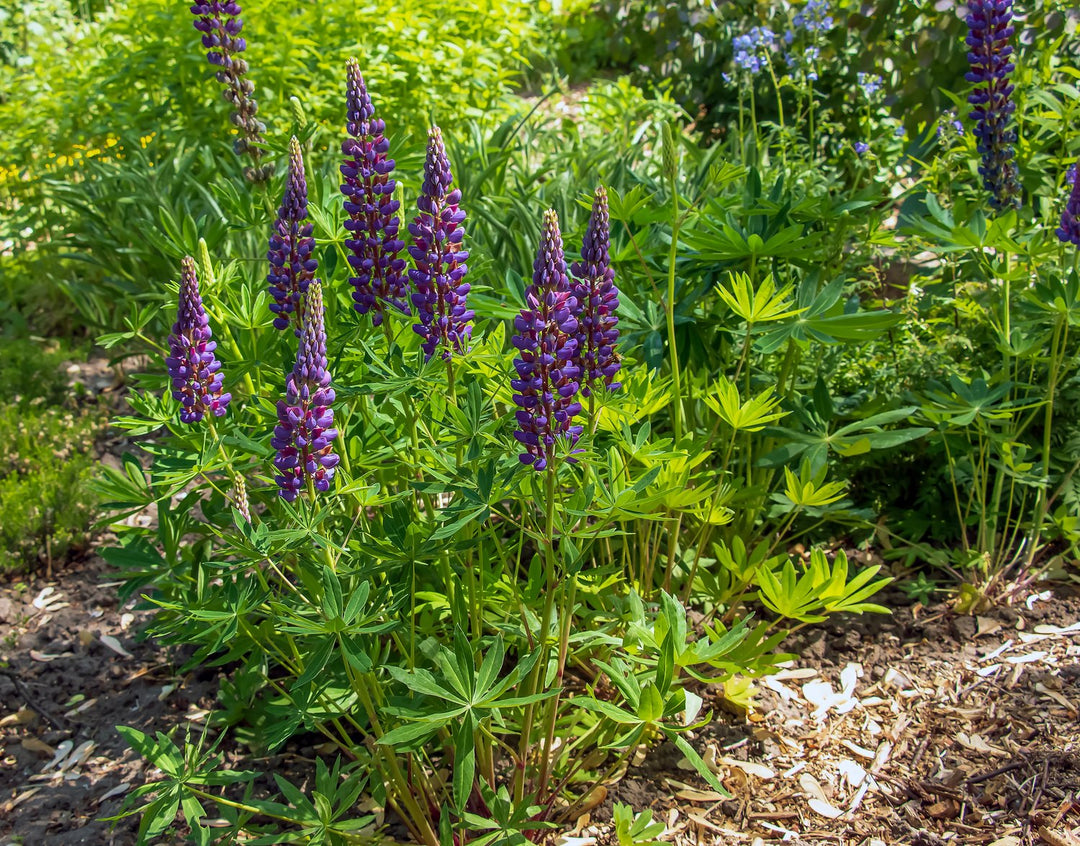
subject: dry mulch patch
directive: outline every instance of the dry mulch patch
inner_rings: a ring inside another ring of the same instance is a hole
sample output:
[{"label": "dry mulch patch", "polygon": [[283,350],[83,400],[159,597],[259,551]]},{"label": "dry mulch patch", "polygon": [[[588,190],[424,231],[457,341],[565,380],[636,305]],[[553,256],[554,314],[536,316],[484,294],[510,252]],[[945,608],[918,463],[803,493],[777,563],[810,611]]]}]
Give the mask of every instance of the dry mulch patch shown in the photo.
[{"label": "dry mulch patch", "polygon": [[[898,607],[894,615],[848,618],[802,632],[787,647],[801,657],[777,676],[759,681],[751,712],[741,717],[724,714],[692,740],[732,793],[730,799],[706,789],[672,747],[664,745],[643,753],[618,783],[608,785],[605,798],[559,840],[577,846],[614,842],[609,813],[614,800],[649,809],[668,827],[661,839],[679,843],[739,844],[826,843],[848,846],[971,844],[977,846],[1080,845],[1080,595],[1055,588],[1018,606],[994,610],[981,617],[954,617],[944,608]],[[169,653],[134,636],[148,613],[119,605],[99,559],[64,569],[51,583],[39,578],[0,586],[0,844],[132,844],[137,823],[131,818],[112,828],[100,819],[118,812],[125,792],[155,776],[113,730],[118,723],[150,732],[202,725],[218,685],[217,671],[197,671],[178,678]],[[315,751],[298,744],[271,763],[281,772],[302,782]],[[242,750],[233,748],[228,765],[264,769],[272,762],[244,760]]]}]

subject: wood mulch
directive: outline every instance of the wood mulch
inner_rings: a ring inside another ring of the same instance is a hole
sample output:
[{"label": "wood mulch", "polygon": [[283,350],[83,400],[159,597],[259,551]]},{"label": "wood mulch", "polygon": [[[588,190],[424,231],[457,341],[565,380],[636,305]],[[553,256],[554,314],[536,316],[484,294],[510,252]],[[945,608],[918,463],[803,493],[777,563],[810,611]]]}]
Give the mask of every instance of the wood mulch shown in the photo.
[{"label": "wood mulch", "polygon": [[[598,803],[558,838],[566,846],[615,843],[610,810],[615,801],[650,810],[668,828],[660,839],[678,844],[836,844],[842,846],[969,844],[976,846],[1080,845],[1080,597],[1067,587],[1056,586],[1014,607],[998,608],[980,617],[954,617],[946,607],[898,607],[894,615],[848,618],[801,632],[787,648],[801,656],[776,676],[758,681],[751,710],[740,717],[721,711],[719,697],[710,702],[717,719],[691,740],[731,793],[727,799],[707,788],[670,744],[644,751],[618,782],[597,793]],[[119,605],[99,559],[58,570],[54,581],[32,578],[0,585],[0,783],[0,846],[43,843],[127,846],[134,842],[134,819],[111,829],[101,818],[117,812],[126,792],[154,776],[144,761],[128,749],[113,727],[128,724],[149,732],[202,723],[220,681],[216,670],[177,675],[175,661],[164,649],[134,637],[145,613]],[[317,752],[301,738],[271,763],[282,773],[302,782]],[[232,748],[229,766],[266,769],[268,762],[244,760],[244,749]]]}]

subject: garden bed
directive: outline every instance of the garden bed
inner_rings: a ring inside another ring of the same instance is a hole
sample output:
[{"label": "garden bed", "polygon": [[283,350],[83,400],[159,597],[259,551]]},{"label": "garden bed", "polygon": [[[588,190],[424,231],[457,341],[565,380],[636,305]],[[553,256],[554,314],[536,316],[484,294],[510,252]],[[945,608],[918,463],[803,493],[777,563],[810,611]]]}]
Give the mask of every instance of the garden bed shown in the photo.
[{"label": "garden bed", "polygon": [[[652,811],[669,829],[660,839],[678,843],[941,843],[1076,846],[1080,821],[1080,596],[1060,589],[978,617],[955,617],[944,607],[899,606],[893,616],[850,617],[804,631],[791,647],[801,658],[764,683],[745,718],[723,712],[718,696],[712,703],[717,718],[692,741],[733,795],[727,799],[707,788],[669,744],[642,751],[624,775],[596,796],[597,804],[562,835],[563,842],[615,842],[610,821],[613,801]],[[0,843],[133,844],[137,817],[125,820],[113,831],[101,818],[117,813],[127,790],[156,777],[149,764],[128,748],[114,726],[198,734],[214,701],[219,671],[205,668],[178,677],[176,658],[156,644],[135,639],[148,613],[119,605],[101,559],[90,559],[61,572],[53,582],[33,578],[0,588],[0,643],[9,668],[0,679],[4,702],[0,728],[4,765],[0,772]],[[246,760],[242,749],[228,747],[229,766],[279,772],[299,784],[312,769],[317,739],[298,737],[271,760]]]}]

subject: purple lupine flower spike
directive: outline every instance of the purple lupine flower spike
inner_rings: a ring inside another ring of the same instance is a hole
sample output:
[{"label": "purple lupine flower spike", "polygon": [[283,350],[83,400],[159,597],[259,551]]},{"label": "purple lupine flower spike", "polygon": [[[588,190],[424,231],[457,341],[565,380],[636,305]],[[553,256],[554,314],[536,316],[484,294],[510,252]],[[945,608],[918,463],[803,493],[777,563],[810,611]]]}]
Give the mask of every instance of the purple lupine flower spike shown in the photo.
[{"label": "purple lupine flower spike", "polygon": [[460,190],[451,188],[453,180],[440,129],[436,126],[429,131],[424,183],[417,204],[420,213],[408,227],[414,242],[409,250],[416,267],[408,273],[416,289],[411,298],[421,321],[412,328],[424,339],[422,345],[426,360],[430,360],[438,346],[442,345],[444,358],[466,349],[472,330],[470,322],[475,316],[466,303],[470,285],[464,281],[469,253],[462,248],[465,213],[459,208]]},{"label": "purple lupine flower spike", "polygon": [[1060,227],[1056,233],[1060,241],[1080,247],[1080,174],[1080,160],[1071,167],[1066,178],[1066,184],[1072,188],[1065,208],[1062,214]]},{"label": "purple lupine flower spike", "polygon": [[619,336],[617,310],[619,304],[618,291],[614,284],[614,272],[609,263],[610,223],[606,190],[601,185],[595,191],[591,214],[583,241],[582,260],[573,264],[570,269],[575,279],[573,291],[578,303],[578,319],[576,363],[579,369],[579,378],[582,396],[591,397],[593,385],[603,384],[607,390],[617,390],[622,384],[613,381],[621,366],[615,347]]},{"label": "purple lupine flower spike", "polygon": [[527,306],[515,319],[513,344],[520,354],[513,362],[518,378],[511,381],[514,403],[520,407],[515,416],[520,428],[513,435],[526,449],[519,457],[521,462],[539,471],[555,467],[556,446],[559,438],[575,445],[584,427],[573,424],[573,417],[582,410],[578,399],[578,368],[575,364],[578,322],[574,315],[578,306],[567,276],[558,218],[554,209],[544,213],[540,247],[534,265],[533,281],[526,293]]},{"label": "purple lupine flower spike", "polygon": [[327,366],[323,300],[320,281],[315,279],[308,289],[303,305],[299,346],[294,368],[286,381],[286,398],[277,403],[278,422],[270,445],[278,452],[273,462],[280,474],[275,479],[280,488],[279,495],[292,502],[310,481],[314,491],[324,492],[329,490],[339,458],[330,448],[339,433],[333,427],[333,411],[330,407],[336,398]]},{"label": "purple lupine flower spike", "polygon": [[1018,206],[1020,188],[1012,144],[1016,141],[1016,131],[1007,128],[1016,105],[1010,99],[1014,86],[1009,83],[1009,75],[1015,67],[1009,60],[1014,48],[1007,43],[1015,30],[1011,25],[1012,0],[969,0],[967,22],[969,30],[966,40],[970,70],[964,78],[977,86],[967,100],[974,108],[969,116],[976,121],[977,148],[983,159],[979,169],[985,187],[991,194],[991,205],[997,209]]},{"label": "purple lupine flower spike", "polygon": [[232,394],[223,392],[223,376],[220,363],[214,354],[216,347],[200,294],[194,258],[185,256],[181,263],[181,278],[177,318],[169,338],[169,355],[166,359],[167,370],[172,380],[172,396],[181,402],[180,420],[188,424],[200,422],[207,411],[217,417],[224,415]]},{"label": "purple lupine flower spike", "polygon": [[245,169],[245,175],[251,182],[261,182],[270,178],[273,169],[269,166],[258,166],[263,151],[257,145],[263,142],[264,124],[256,117],[258,108],[253,96],[254,84],[243,76],[248,72],[248,63],[238,55],[246,49],[246,41],[240,34],[243,24],[239,17],[241,9],[237,2],[196,2],[189,10],[198,18],[193,25],[202,35],[202,43],[208,51],[207,56],[209,63],[219,68],[215,75],[218,81],[225,86],[222,96],[235,108],[230,120],[241,134],[233,143],[237,155],[249,154],[255,165]]},{"label": "purple lupine flower spike", "polygon": [[348,259],[356,275],[349,280],[354,287],[354,307],[361,314],[371,313],[374,326],[383,323],[385,307],[387,303],[405,313],[409,312],[405,261],[397,257],[405,243],[397,237],[400,223],[397,214],[400,204],[394,197],[396,181],[390,177],[395,167],[395,160],[388,158],[389,142],[384,136],[385,122],[374,117],[374,109],[356,60],[350,58],[347,63],[347,129],[349,136],[341,145],[346,158],[340,169],[345,181],[339,188],[345,196],[344,208],[349,217],[344,223],[351,236],[344,241],[351,254]]},{"label": "purple lupine flower spike", "polygon": [[276,316],[273,322],[275,328],[283,330],[294,320],[297,324],[293,332],[300,337],[299,306],[317,268],[317,262],[312,253],[316,242],[311,235],[314,225],[305,222],[307,217],[307,188],[301,149],[298,141],[294,136],[290,143],[289,169],[285,191],[269,242],[268,259],[271,267],[267,277],[270,294],[274,301],[269,308]]}]

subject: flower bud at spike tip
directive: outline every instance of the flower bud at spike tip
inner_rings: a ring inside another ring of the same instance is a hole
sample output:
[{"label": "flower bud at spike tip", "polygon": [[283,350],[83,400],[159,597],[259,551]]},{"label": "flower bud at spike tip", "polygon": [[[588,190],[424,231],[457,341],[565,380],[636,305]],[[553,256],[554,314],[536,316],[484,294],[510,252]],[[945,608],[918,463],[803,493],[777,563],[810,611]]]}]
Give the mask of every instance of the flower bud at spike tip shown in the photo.
[{"label": "flower bud at spike tip", "polygon": [[252,520],[249,501],[245,482],[243,476],[236,474],[231,492],[230,493],[230,498],[234,506],[239,512],[246,522],[250,524]]},{"label": "flower bud at spike tip", "polygon": [[527,307],[515,318],[513,344],[520,356],[513,361],[517,377],[511,381],[519,428],[513,435],[527,450],[519,455],[521,462],[539,471],[554,467],[557,441],[564,438],[571,446],[576,443],[582,431],[582,426],[573,424],[573,418],[582,410],[578,399],[578,368],[576,364],[578,322],[575,316],[578,306],[567,276],[558,218],[554,209],[544,213],[540,245],[534,265],[533,281],[526,293]]},{"label": "flower bud at spike tip", "polygon": [[330,448],[339,433],[333,427],[333,412],[331,408],[335,396],[327,366],[323,299],[319,280],[314,280],[309,287],[303,302],[299,344],[294,368],[286,381],[286,398],[277,403],[278,421],[270,445],[278,452],[273,462],[278,472],[275,479],[280,489],[279,495],[292,502],[310,481],[315,492],[325,492],[329,490],[339,458]]},{"label": "flower bud at spike tip", "polygon": [[201,421],[207,411],[218,417],[225,414],[231,395],[223,392],[223,375],[220,364],[214,354],[216,347],[200,294],[195,262],[192,257],[183,257],[182,266],[177,318],[169,338],[169,355],[166,359],[167,370],[172,380],[172,396],[181,402],[180,420],[189,424]]},{"label": "flower bud at spike tip", "polygon": [[619,337],[617,310],[619,303],[609,256],[610,224],[606,190],[601,185],[595,191],[591,214],[581,250],[582,261],[572,264],[571,271],[575,279],[572,289],[578,304],[577,349],[574,362],[578,369],[582,396],[591,397],[593,386],[603,384],[607,390],[617,390],[621,385],[613,380],[621,365],[615,348]]},{"label": "flower bud at spike tip", "polygon": [[662,129],[662,166],[664,177],[669,181],[674,181],[677,176],[677,154],[672,130],[669,123],[664,123]]},{"label": "flower bud at spike tip", "polygon": [[388,158],[389,142],[384,136],[385,122],[374,117],[374,109],[356,60],[351,58],[347,64],[347,137],[341,145],[345,158],[340,168],[344,182],[339,188],[345,197],[344,208],[349,217],[344,224],[349,233],[344,243],[350,254],[348,260],[355,275],[349,279],[354,288],[354,307],[361,314],[371,313],[373,325],[383,323],[385,308],[388,304],[404,313],[409,313],[405,261],[397,256],[405,245],[398,237],[400,222],[397,214],[400,204],[394,197],[396,182],[391,176],[395,166],[395,160]]},{"label": "flower bud at spike tip", "polygon": [[198,242],[199,264],[199,268],[203,281],[210,290],[216,285],[216,281],[207,245],[204,238],[200,238]]},{"label": "flower bud at spike tip", "polygon": [[311,235],[314,225],[305,222],[307,217],[307,189],[302,154],[298,140],[294,137],[290,141],[289,167],[284,195],[269,241],[268,259],[270,268],[267,278],[270,294],[274,301],[268,308],[276,315],[273,323],[274,327],[282,330],[288,327],[291,321],[296,324],[295,335],[300,336],[298,312],[302,297],[308,289],[317,267],[317,262],[313,255],[315,240]]},{"label": "flower bud at spike tip", "polygon": [[422,190],[417,202],[419,213],[408,227],[414,243],[409,249],[416,268],[408,272],[415,289],[411,299],[416,308],[419,321],[412,329],[423,338],[422,348],[429,361],[439,346],[443,346],[442,355],[447,359],[455,352],[464,352],[471,335],[474,313],[468,308],[467,297],[471,286],[464,281],[469,253],[462,248],[465,212],[459,209],[460,191],[452,188],[453,180],[440,129],[436,126],[430,129]]},{"label": "flower bud at spike tip", "polygon": [[1015,67],[1009,59],[1014,49],[1008,42],[1015,29],[1011,26],[1013,0],[969,0],[967,23],[969,30],[966,40],[970,70],[964,78],[977,86],[967,100],[974,107],[969,116],[977,122],[974,131],[982,161],[979,170],[985,188],[991,193],[991,205],[998,210],[1018,206],[1020,189],[1012,144],[1016,141],[1016,130],[1007,128],[1016,105],[1010,98],[1013,88],[1008,77]]},{"label": "flower bud at spike tip", "polygon": [[1066,182],[1071,189],[1066,206],[1062,214],[1060,227],[1056,233],[1061,242],[1070,243],[1080,248],[1080,161],[1070,169]]}]

